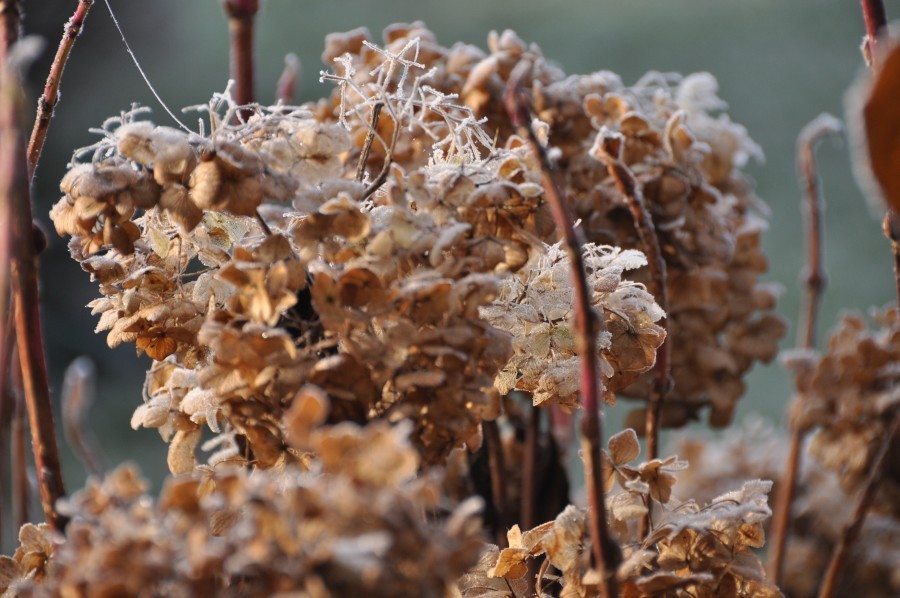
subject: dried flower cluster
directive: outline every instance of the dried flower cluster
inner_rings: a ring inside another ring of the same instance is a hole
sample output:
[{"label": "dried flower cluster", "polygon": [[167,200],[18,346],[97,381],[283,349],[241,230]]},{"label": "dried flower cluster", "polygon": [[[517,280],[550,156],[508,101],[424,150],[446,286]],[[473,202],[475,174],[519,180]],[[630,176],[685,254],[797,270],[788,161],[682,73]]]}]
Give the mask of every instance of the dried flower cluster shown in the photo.
[{"label": "dried flower cluster", "polygon": [[[322,79],[336,85],[331,97],[306,106],[238,106],[228,90],[197,109],[205,116],[197,134],[152,125],[138,108],[105,122],[99,143],[76,152],[51,215],[59,235],[69,235],[72,255],[99,285],[101,296],[90,304],[111,347],[130,342],[153,360],[131,426],[158,429],[168,447],[169,482],[155,504],[136,472],[126,467],[87,487],[60,507],[73,519],[62,545],[44,528],[24,527],[16,556],[1,559],[0,579],[9,595],[247,595],[522,596],[536,588],[552,595],[587,596],[599,586],[602,572],[590,566],[589,512],[569,504],[554,520],[524,532],[514,526],[503,549],[484,546],[475,490],[502,507],[500,497],[453,478],[472,473],[489,421],[514,429],[525,420],[509,393],[525,393],[537,408],[571,411],[580,407],[570,268],[545,198],[545,172],[528,142],[513,134],[501,100],[514,66],[531,64],[525,84],[538,116],[532,125],[588,241],[582,248],[592,307],[604,324],[596,338],[603,395],[647,399],[657,351],[668,336],[672,344],[673,386],[663,407],[663,425],[680,426],[709,406],[713,426],[728,424],[751,364],[772,358],[785,324],[772,313],[775,292],[757,281],[768,265],[759,245],[766,211],[739,170],[759,148],[724,115],[709,74],[678,78],[652,74],[630,88],[609,72],[568,78],[512,32],[490,35],[488,52],[462,44],[444,49],[421,23],[388,27],[382,48],[363,29],[327,37]],[[780,596],[753,551],[763,546],[769,482],[749,481],[703,503],[679,499],[672,486],[687,463],[674,457],[639,462],[639,437],[631,428],[610,438],[603,472],[610,532],[625,554],[617,575],[625,596]],[[669,314],[656,302],[634,220],[607,169],[609,139],[622,150],[616,157],[642,187],[668,268]],[[532,439],[531,446],[553,446],[546,468],[561,468],[555,442]],[[519,437],[507,443],[507,456],[529,450]],[[509,496],[526,497],[525,472],[507,478],[523,485]]]},{"label": "dried flower cluster", "polygon": [[[618,571],[623,596],[780,596],[778,589],[766,579],[762,564],[752,550],[762,546],[764,541],[762,522],[771,514],[766,501],[772,482],[754,481],[744,483],[740,489],[720,495],[702,506],[691,500],[679,501],[672,495],[677,472],[687,468],[687,463],[674,457],[635,464],[641,450],[635,431],[627,429],[611,438],[605,453],[607,490],[620,489],[606,499],[612,528],[626,556]],[[517,596],[527,596],[527,561],[544,556],[537,579],[538,591],[558,592],[563,596],[593,596],[599,580],[598,572],[586,567],[590,539],[586,532],[586,510],[570,506],[554,520],[522,533],[517,525],[508,532],[508,548],[488,552],[477,566],[459,581],[462,596],[484,596],[507,589]],[[646,538],[639,535],[637,522],[652,510],[654,523]]]},{"label": "dried flower cluster", "polygon": [[[842,489],[837,474],[815,457],[803,460],[803,467],[793,505],[785,568],[791,573],[785,577],[782,588],[787,595],[798,598],[815,597],[834,546],[839,541],[850,515],[847,505],[852,504],[854,497]],[[680,474],[676,493],[703,501],[709,500],[746,479],[761,478],[780,479],[788,451],[788,438],[757,419],[746,423],[734,433],[720,439],[681,436],[675,443],[674,449],[691,463],[691,467]],[[862,532],[866,540],[855,545],[849,556],[843,580],[838,589],[838,595],[860,595],[887,598],[900,592],[900,578],[897,567],[900,562],[900,522],[888,513],[868,516]],[[776,483],[774,493],[781,490]]]},{"label": "dried flower cluster", "polygon": [[[418,39],[418,60],[429,69],[427,92],[457,98],[478,118],[486,119],[488,131],[503,140],[512,130],[501,100],[512,69],[523,59],[533,65],[525,83],[564,186],[562,190],[582,224],[588,241],[617,247],[642,249],[627,203],[609,175],[597,141],[612,136],[621,137],[621,160],[642,187],[667,266],[669,304],[668,327],[672,340],[674,386],[663,409],[663,425],[676,427],[696,418],[704,407],[710,407],[709,422],[718,428],[727,425],[744,390],[743,376],[755,362],[772,360],[787,326],[773,311],[777,290],[757,280],[768,266],[760,244],[767,208],[753,193],[751,185],[740,170],[750,158],[763,155],[744,129],[719,112],[726,106],[716,95],[716,81],[706,72],[682,78],[653,72],[633,86],[625,86],[616,74],[604,71],[582,76],[569,76],[547,64],[536,46],[527,44],[510,31],[488,37],[488,53],[466,44],[443,49],[422,23],[392,26],[385,31],[386,51],[400,52]],[[338,59],[360,89],[380,80],[380,53],[373,48],[366,29],[329,36],[324,60]],[[649,394],[649,376],[624,390],[626,395],[646,399]],[[327,115],[346,102],[348,83],[320,110]],[[405,150],[394,157],[422,163],[423,153]],[[624,328],[623,322],[606,312],[607,325]],[[364,136],[364,122],[358,122],[355,135],[359,147]],[[634,426],[640,430],[643,413],[634,414]],[[638,271],[636,280],[649,282],[646,272]]]},{"label": "dried flower cluster", "polygon": [[[891,427],[893,420],[900,414],[900,310],[895,307],[873,313],[876,329],[870,330],[863,318],[857,315],[845,315],[829,339],[827,351],[820,355],[814,352],[796,352],[788,356],[787,362],[794,373],[798,396],[792,405],[791,424],[795,429],[814,430],[809,449],[810,453],[838,474],[843,489],[849,494],[862,486]],[[900,518],[900,454],[889,450],[888,461],[883,467],[889,473],[881,484],[878,505]]]},{"label": "dried flower cluster", "polygon": [[378,596],[418,595],[439,597],[477,557],[479,540],[478,499],[470,500],[444,516],[426,521],[423,514],[440,509],[437,476],[416,477],[418,458],[403,429],[380,423],[361,428],[349,423],[313,429],[306,425],[323,419],[327,405],[321,398],[305,397],[299,417],[317,414],[295,422],[291,442],[317,455],[305,473],[296,468],[247,472],[244,468],[201,469],[188,476],[170,479],[156,504],[146,494],[147,485],[132,467],[121,467],[101,481],[94,480],[65,503],[64,510],[73,517],[65,542],[53,549],[56,540],[45,526],[22,528],[19,549],[13,558],[2,557],[2,589],[10,596],[250,596],[267,596],[291,590],[310,596],[355,595]]}]

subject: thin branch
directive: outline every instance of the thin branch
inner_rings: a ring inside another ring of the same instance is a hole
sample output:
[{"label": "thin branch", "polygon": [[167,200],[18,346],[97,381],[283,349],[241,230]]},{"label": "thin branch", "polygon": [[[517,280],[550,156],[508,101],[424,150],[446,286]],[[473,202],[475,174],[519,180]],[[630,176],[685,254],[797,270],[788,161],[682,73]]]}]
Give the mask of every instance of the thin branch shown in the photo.
[{"label": "thin branch", "polygon": [[74,14],[65,25],[63,34],[48,76],[43,93],[38,102],[37,113],[28,147],[28,166],[29,178],[33,177],[42,151],[53,114],[59,99],[59,90],[63,73],[71,51],[92,5],[94,0],[80,0]]},{"label": "thin branch", "polygon": [[655,367],[655,381],[646,414],[645,435],[647,442],[647,458],[652,460],[658,458],[659,448],[659,423],[662,406],[670,386],[671,361],[670,356],[671,344],[668,337],[668,313],[667,270],[651,215],[645,204],[641,190],[632,172],[621,160],[621,137],[613,134],[605,135],[601,131],[601,137],[595,147],[598,151],[596,155],[606,164],[608,171],[620,193],[626,198],[642,248],[647,257],[651,280],[651,293],[666,315],[661,325],[666,332],[667,337],[657,351],[657,359]]},{"label": "thin branch", "polygon": [[[228,19],[230,38],[230,66],[231,78],[235,81],[234,98],[238,105],[248,105],[254,102],[254,55],[253,51],[254,31],[254,22],[259,9],[259,0],[223,0],[223,7]],[[252,111],[245,111],[242,115],[245,119],[252,115]]]},{"label": "thin branch", "polygon": [[88,473],[101,478],[105,470],[104,460],[95,437],[86,423],[86,416],[94,400],[96,380],[96,368],[90,358],[82,356],[74,360],[67,369],[64,377],[62,397],[62,415],[64,435]]},{"label": "thin branch", "polygon": [[285,56],[285,65],[276,85],[276,100],[284,104],[289,105],[293,104],[295,99],[297,84],[301,74],[301,63],[296,54],[290,53]]},{"label": "thin branch", "polygon": [[20,85],[9,71],[1,71],[0,78],[0,171],[11,169],[9,193],[0,200],[8,205],[11,213],[11,281],[19,361],[21,365],[22,379],[31,432],[35,463],[43,510],[48,524],[56,531],[62,532],[68,520],[56,510],[56,501],[65,494],[57,446],[47,370],[44,356],[40,310],[36,250],[32,219],[28,165],[17,118],[19,105],[18,96]]},{"label": "thin branch", "polygon": [[898,307],[900,307],[900,214],[890,208],[885,215],[883,222],[883,229],[886,236],[890,242],[893,256],[895,281],[895,285],[897,294]]},{"label": "thin branch", "polygon": [[896,414],[890,427],[886,432],[884,439],[874,462],[871,467],[868,479],[854,511],[852,517],[832,555],[825,577],[818,594],[819,598],[830,598],[835,595],[840,577],[847,555],[861,532],[867,514],[877,493],[877,489],[885,477],[888,460],[888,456],[900,449],[897,445],[900,438],[900,414]]},{"label": "thin branch", "polygon": [[22,31],[22,17],[23,13],[21,0],[0,0],[0,44],[4,51],[7,49],[21,37]]},{"label": "thin branch", "polygon": [[355,178],[356,181],[360,182],[364,180],[365,176],[365,167],[368,160],[373,142],[375,138],[380,115],[384,105],[382,102],[376,102],[372,108],[372,115],[370,125],[358,163]]},{"label": "thin branch", "polygon": [[[827,275],[824,268],[824,237],[822,213],[824,208],[815,156],[815,150],[819,142],[827,136],[838,135],[842,132],[841,122],[829,114],[822,114],[805,126],[798,137],[797,154],[798,169],[802,176],[806,202],[805,216],[807,249],[807,262],[803,278],[806,289],[806,303],[801,314],[801,325],[798,329],[797,345],[805,349],[815,349],[818,315],[822,295],[827,285]],[[769,555],[768,574],[776,584],[781,585],[787,540],[789,533],[790,515],[798,479],[802,456],[802,445],[808,430],[795,428],[792,432],[787,464],[783,473],[773,518],[770,544],[772,548]]]},{"label": "thin branch", "polygon": [[[520,524],[523,529],[528,530],[532,529],[537,525],[536,506],[538,497],[537,476],[537,470],[539,451],[540,426],[543,409],[532,405],[529,412],[525,434],[520,503]],[[537,595],[537,569],[535,560],[529,560],[526,564],[528,569],[525,578],[527,583],[526,596]]]},{"label": "thin branch", "polygon": [[798,139],[798,165],[803,177],[807,207],[805,211],[807,250],[807,262],[804,278],[806,289],[806,304],[802,319],[803,325],[798,332],[798,346],[809,349],[815,348],[816,343],[816,333],[818,314],[822,295],[827,285],[827,275],[824,268],[823,249],[824,244],[822,215],[824,204],[820,189],[815,154],[816,147],[821,140],[829,136],[840,135],[843,129],[840,121],[828,114],[822,114],[807,125],[801,132]]},{"label": "thin branch", "polygon": [[10,377],[6,399],[13,403],[14,415],[11,423],[10,436],[11,479],[12,488],[13,518],[16,530],[29,521],[30,487],[27,470],[26,440],[26,411],[22,388],[21,370],[17,356],[13,353],[11,360]]},{"label": "thin branch", "polygon": [[521,61],[511,73],[504,98],[506,109],[519,136],[525,139],[538,158],[541,166],[543,187],[555,221],[562,234],[562,242],[568,254],[573,282],[575,321],[578,351],[581,363],[581,398],[584,408],[582,427],[586,482],[590,514],[590,527],[594,565],[600,570],[602,594],[610,598],[618,596],[616,573],[622,557],[618,546],[609,534],[605,502],[601,459],[602,427],[600,416],[600,390],[597,360],[596,335],[604,326],[590,305],[590,294],[581,251],[582,244],[576,232],[568,206],[562,198],[552,175],[552,167],[546,152],[531,127],[531,109],[522,89],[522,78],[532,69],[529,61]]},{"label": "thin branch", "polygon": [[520,523],[523,529],[529,530],[537,526],[537,506],[536,502],[538,497],[537,476],[537,466],[539,450],[539,444],[540,426],[543,409],[532,405],[529,414],[525,433],[524,454],[522,469],[522,481],[520,511]]},{"label": "thin branch", "polygon": [[863,46],[866,60],[873,70],[876,68],[876,59],[878,37],[887,29],[887,19],[883,0],[861,0],[861,4],[866,31],[866,37]]},{"label": "thin branch", "polygon": [[382,169],[372,183],[366,188],[361,197],[360,202],[364,201],[378,190],[387,179],[393,159],[393,152],[399,137],[400,128],[399,123],[395,122],[393,135],[389,146],[386,153]]},{"label": "thin branch", "polygon": [[482,421],[483,439],[487,456],[491,490],[491,496],[497,524],[495,530],[497,543],[501,548],[505,547],[506,537],[504,530],[507,518],[507,505],[505,487],[505,473],[502,442],[497,422],[493,420],[489,421]]}]

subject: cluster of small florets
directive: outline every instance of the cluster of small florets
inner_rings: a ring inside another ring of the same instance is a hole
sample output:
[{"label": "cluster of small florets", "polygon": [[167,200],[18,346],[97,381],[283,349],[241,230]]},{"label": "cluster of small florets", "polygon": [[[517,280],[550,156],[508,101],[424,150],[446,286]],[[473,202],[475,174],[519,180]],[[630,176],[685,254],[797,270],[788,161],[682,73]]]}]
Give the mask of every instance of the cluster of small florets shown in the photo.
[{"label": "cluster of small florets", "polygon": [[[871,330],[859,315],[845,315],[829,338],[827,350],[820,354],[814,351],[792,352],[785,360],[794,373],[797,395],[791,407],[790,422],[794,429],[813,432],[809,451],[827,467],[836,472],[845,491],[851,493],[864,486],[878,454],[900,412],[900,310],[893,307],[873,313],[875,328]],[[900,459],[895,450],[889,449],[883,469],[887,474],[881,484],[877,504],[897,517],[900,513],[900,478],[897,473]]]},{"label": "cluster of small florets", "polygon": [[[766,577],[761,563],[753,551],[764,544],[763,523],[771,513],[766,503],[772,483],[758,480],[743,483],[739,489],[717,496],[702,506],[692,501],[675,500],[676,473],[687,468],[687,463],[675,457],[635,463],[640,454],[640,445],[635,431],[627,429],[612,437],[604,454],[607,501],[611,529],[623,551],[623,561],[617,572],[623,596],[781,596],[780,591]],[[478,564],[459,581],[462,596],[482,596],[505,590],[515,596],[528,596],[528,562],[542,557],[546,561],[537,575],[536,588],[539,595],[585,596],[597,595],[600,573],[588,567],[591,542],[587,529],[587,511],[570,505],[554,520],[524,532],[516,525],[508,532],[508,548],[491,547]],[[640,535],[638,523],[649,515],[653,524],[646,537]]]},{"label": "cluster of small florets", "polygon": [[[790,572],[783,580],[782,590],[790,596],[815,597],[833,551],[843,534],[851,516],[847,505],[853,503],[858,488],[844,490],[836,472],[825,466],[814,454],[803,460],[793,503],[785,555],[785,570]],[[780,480],[788,455],[789,438],[760,420],[750,420],[733,433],[719,439],[684,435],[676,440],[672,449],[691,463],[691,467],[679,474],[677,496],[690,496],[699,501],[707,501],[747,479],[758,478]],[[886,598],[900,593],[900,578],[897,574],[897,566],[900,561],[900,524],[894,515],[872,513],[867,518],[861,532],[866,541],[856,543],[848,554],[841,583],[837,590],[838,595],[861,595]],[[773,492],[777,494],[781,489],[776,482]]]},{"label": "cluster of small florets", "polygon": [[60,508],[73,519],[61,545],[46,526],[26,526],[20,533],[20,548],[12,558],[2,557],[1,589],[11,596],[109,596],[113,595],[190,597],[218,595],[265,596],[291,591],[313,596],[346,595],[387,596],[415,595],[440,597],[477,558],[480,526],[477,516],[480,506],[476,498],[425,522],[420,513],[439,510],[438,476],[415,477],[420,462],[404,427],[392,428],[382,421],[362,428],[350,423],[312,429],[325,418],[328,407],[320,396],[307,394],[295,405],[289,441],[297,450],[317,456],[306,460],[307,472],[296,468],[249,472],[243,467],[203,469],[169,480],[156,503],[146,494],[147,485],[132,467],[124,466],[73,495]]},{"label": "cluster of small florets", "polygon": [[[738,169],[755,148],[742,129],[721,115],[710,76],[674,80],[655,75],[628,89],[611,73],[567,78],[511,32],[489,37],[489,53],[465,44],[443,49],[421,24],[391,26],[379,48],[364,30],[328,36],[323,79],[337,85],[331,97],[311,106],[240,107],[223,93],[202,109],[208,121],[197,134],[151,125],[135,110],[105,124],[102,141],[77,153],[52,214],[58,233],[71,236],[71,253],[100,285],[101,297],[90,304],[111,346],[130,342],[153,360],[132,426],[157,428],[169,444],[168,465],[175,477],[154,506],[133,472],[123,470],[71,499],[69,539],[52,559],[34,528],[23,541],[38,557],[9,566],[8,587],[53,594],[84,586],[129,594],[136,583],[168,595],[194,595],[228,589],[257,596],[292,590],[311,595],[441,595],[478,557],[470,502],[449,506],[429,466],[446,463],[453,450],[480,446],[483,422],[500,418],[507,393],[525,392],[537,406],[579,407],[569,265],[559,246],[543,188],[545,174],[528,144],[513,134],[500,100],[511,70],[524,60],[533,66],[525,81],[537,113],[533,127],[559,172],[565,197],[582,220],[591,304],[605,324],[597,340],[604,393],[646,398],[646,377],[666,336],[659,322],[667,316],[674,357],[674,388],[664,407],[664,422],[678,426],[709,405],[713,424],[727,424],[751,363],[771,357],[784,325],[770,313],[775,295],[756,281],[767,265],[759,247],[760,207]],[[726,596],[774,593],[751,549],[761,547],[768,483],[756,481],[701,507],[691,502],[672,504],[674,473],[687,465],[675,458],[638,463],[638,437],[630,429],[609,440],[607,489],[620,488],[607,504],[613,531],[627,553],[620,577],[633,593],[689,589],[700,596],[715,586]],[[598,576],[585,568],[585,511],[569,506],[556,520],[524,534],[510,531],[510,549],[489,552],[459,586],[465,596],[518,586],[526,559],[545,553],[570,595],[583,595]],[[620,135],[623,161],[644,188],[669,267],[670,314],[666,314],[644,287],[646,262],[625,204],[593,149],[598,135]],[[140,563],[118,564],[129,554],[141,554]]]},{"label": "cluster of small florets", "polygon": [[[416,40],[416,59],[430,69],[419,88],[436,97],[452,98],[470,110],[473,118],[484,119],[488,135],[509,140],[513,130],[502,101],[512,69],[523,60],[532,65],[523,82],[531,98],[567,198],[590,243],[642,249],[628,206],[595,150],[597,137],[612,134],[622,137],[622,161],[640,185],[658,235],[668,271],[669,312],[667,325],[671,339],[673,387],[663,408],[663,425],[678,426],[697,417],[708,406],[710,423],[718,428],[727,425],[744,390],[743,376],[755,362],[772,360],[787,326],[774,312],[776,288],[758,282],[768,265],[760,244],[768,208],[752,192],[752,186],[740,170],[750,158],[761,158],[761,151],[741,127],[719,112],[726,106],[716,95],[716,80],[706,72],[685,77],[650,73],[633,86],[625,86],[617,75],[605,71],[573,77],[546,63],[538,47],[526,44],[511,31],[489,36],[487,52],[465,43],[443,48],[422,23],[392,26],[385,31],[386,52],[400,53]],[[317,106],[320,114],[342,113],[349,90],[379,82],[381,51],[373,48],[367,29],[329,36],[323,60],[339,62],[347,75],[339,93]],[[647,399],[651,381],[647,375],[622,391],[626,396]],[[412,149],[396,153],[395,159],[402,164],[421,164],[424,155]],[[362,146],[365,130],[361,122],[354,130],[357,148]],[[645,269],[630,274],[636,281],[650,282]],[[635,427],[639,429],[644,413],[634,413]]]}]

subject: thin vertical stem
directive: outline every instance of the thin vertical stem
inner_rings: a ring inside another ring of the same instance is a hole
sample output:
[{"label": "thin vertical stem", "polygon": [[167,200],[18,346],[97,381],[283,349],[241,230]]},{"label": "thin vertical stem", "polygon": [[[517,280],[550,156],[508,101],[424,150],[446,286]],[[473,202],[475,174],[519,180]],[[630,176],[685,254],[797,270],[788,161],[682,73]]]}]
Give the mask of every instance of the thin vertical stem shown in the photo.
[{"label": "thin vertical stem", "polygon": [[865,52],[866,58],[873,70],[876,68],[876,62],[877,44],[878,36],[887,28],[887,19],[883,0],[861,0],[861,4],[866,31]]},{"label": "thin vertical stem", "polygon": [[897,445],[900,438],[900,415],[895,415],[891,424],[885,435],[884,439],[874,462],[871,467],[869,475],[851,519],[832,555],[825,577],[818,594],[819,598],[830,598],[834,596],[837,589],[843,567],[848,553],[861,531],[867,514],[877,493],[877,489],[885,476],[885,469],[888,461],[887,456],[900,449]]},{"label": "thin vertical stem", "polygon": [[602,463],[600,455],[602,440],[602,424],[600,418],[600,390],[597,358],[596,335],[603,329],[603,323],[590,306],[590,294],[581,251],[582,244],[576,232],[568,206],[562,198],[552,175],[552,167],[546,152],[531,127],[531,110],[522,90],[522,78],[532,69],[529,61],[521,61],[510,75],[504,99],[506,109],[517,132],[529,145],[538,158],[541,166],[543,187],[555,221],[562,234],[562,242],[568,254],[574,290],[575,325],[581,365],[580,387],[584,414],[582,421],[582,441],[585,459],[585,475],[590,513],[590,526],[593,560],[601,575],[601,588],[603,595],[611,598],[619,595],[616,572],[622,557],[618,546],[609,534],[602,476]]},{"label": "thin vertical stem", "polygon": [[21,0],[0,0],[0,44],[5,51],[8,48],[21,37],[22,29],[22,4]]},{"label": "thin vertical stem", "polygon": [[[825,113],[812,121],[802,130],[798,138],[798,168],[802,176],[806,202],[805,214],[807,250],[804,280],[806,291],[806,302],[801,314],[801,325],[798,330],[797,346],[807,349],[815,349],[818,316],[822,295],[827,285],[827,275],[824,268],[824,237],[822,213],[824,208],[814,151],[819,141],[827,136],[840,134],[842,130],[840,122]],[[807,430],[797,428],[792,431],[788,460],[779,485],[779,491],[773,517],[770,545],[772,546],[768,564],[768,574],[778,586],[782,583],[784,560],[789,532],[790,516],[802,459],[802,446]]]},{"label": "thin vertical stem", "polygon": [[285,65],[276,85],[276,100],[286,105],[290,105],[294,103],[296,92],[297,84],[300,77],[301,67],[300,61],[296,54],[290,53],[285,56]]},{"label": "thin vertical stem", "polygon": [[29,522],[30,486],[27,473],[27,463],[25,435],[26,431],[26,411],[22,388],[21,370],[17,356],[12,355],[8,391],[5,398],[11,402],[14,411],[11,424],[10,443],[13,519],[16,529]]},{"label": "thin vertical stem", "polygon": [[503,532],[507,518],[507,505],[504,479],[505,475],[502,442],[497,421],[482,421],[483,439],[487,456],[491,490],[491,496],[497,524],[495,531],[498,544],[501,548],[505,546],[506,537]]},{"label": "thin vertical stem", "polygon": [[666,332],[667,337],[657,351],[657,359],[654,372],[655,380],[646,414],[645,427],[645,434],[647,442],[647,457],[652,460],[659,456],[659,422],[662,406],[670,386],[671,361],[670,354],[671,343],[668,337],[668,323],[669,313],[667,282],[667,270],[652,217],[645,204],[641,190],[632,172],[621,160],[621,137],[610,135],[599,140],[597,146],[597,157],[606,164],[608,171],[620,193],[625,197],[643,250],[647,257],[651,280],[650,290],[656,301],[667,315],[661,325]]},{"label": "thin vertical stem", "polygon": [[54,111],[59,99],[59,91],[63,73],[73,46],[83,27],[84,22],[94,0],[80,0],[73,15],[65,25],[63,35],[59,45],[47,79],[43,93],[38,102],[37,113],[28,147],[28,167],[29,177],[32,177],[36,169],[46,138]]},{"label": "thin vertical stem", "polygon": [[62,532],[68,520],[56,510],[56,501],[65,494],[58,452],[47,371],[44,354],[40,315],[36,249],[29,189],[29,173],[24,144],[18,122],[20,84],[10,72],[0,69],[0,173],[0,180],[9,179],[9,184],[0,202],[6,205],[10,213],[11,266],[10,270],[16,333],[24,393],[29,419],[35,463],[43,510],[48,524],[56,531]]},{"label": "thin vertical stem", "polygon": [[523,529],[531,529],[537,525],[536,505],[537,493],[537,465],[539,449],[539,440],[542,409],[535,406],[531,406],[525,434],[524,457],[522,467],[522,481],[520,511],[520,521]]},{"label": "thin vertical stem", "polygon": [[895,284],[897,295],[898,308],[900,305],[900,214],[890,208],[885,215],[883,222],[883,229],[886,236],[890,242],[893,256]]},{"label": "thin vertical stem", "polygon": [[[254,33],[254,22],[259,9],[259,0],[223,0],[223,7],[228,18],[230,37],[230,64],[231,78],[235,81],[234,98],[239,105],[247,105],[253,103],[255,99],[254,88],[254,55],[253,51]],[[249,114],[243,114],[248,119]]]}]

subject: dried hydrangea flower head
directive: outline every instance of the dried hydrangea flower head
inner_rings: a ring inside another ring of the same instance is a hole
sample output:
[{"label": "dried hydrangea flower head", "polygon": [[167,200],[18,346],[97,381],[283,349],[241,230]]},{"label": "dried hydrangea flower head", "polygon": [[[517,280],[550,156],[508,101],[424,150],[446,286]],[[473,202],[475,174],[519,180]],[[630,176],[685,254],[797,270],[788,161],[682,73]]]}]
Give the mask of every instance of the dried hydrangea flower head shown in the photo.
[{"label": "dried hydrangea flower head", "polygon": [[[524,43],[513,31],[490,34],[487,51],[461,44],[443,48],[421,22],[391,26],[384,33],[385,43],[396,52],[418,48],[415,60],[428,71],[419,88],[427,84],[429,94],[441,94],[471,110],[472,118],[487,119],[485,127],[500,139],[516,144],[502,101],[511,70],[523,59],[534,65],[522,84],[530,93],[550,151],[575,214],[582,219],[588,240],[600,245],[642,249],[627,204],[593,151],[596,139],[605,130],[623,136],[622,161],[642,187],[667,264],[674,385],[663,409],[663,425],[677,426],[697,417],[708,406],[710,423],[718,427],[727,425],[744,388],[743,377],[755,362],[772,360],[787,326],[773,311],[777,294],[774,287],[758,282],[768,266],[760,241],[768,211],[741,170],[750,158],[761,158],[761,151],[742,128],[721,112],[726,106],[716,95],[716,81],[707,72],[683,77],[651,73],[632,86],[625,86],[617,75],[606,71],[571,77],[545,62],[538,47]],[[346,75],[339,90],[319,110],[343,114],[348,89],[364,89],[380,78],[378,53],[371,49],[370,33],[363,29],[331,36],[323,59],[341,64]],[[626,396],[647,399],[651,382],[647,375],[622,392]],[[359,152],[363,146],[365,120],[348,120]],[[393,157],[398,164],[421,164],[421,152],[399,152]],[[538,232],[544,242],[555,243],[552,228]],[[639,271],[628,275],[646,284],[648,275]],[[638,411],[633,417],[635,428],[644,415]]]},{"label": "dried hydrangea flower head", "polygon": [[291,591],[308,595],[437,596],[478,558],[478,499],[465,502],[442,517],[425,520],[424,512],[436,510],[438,476],[415,478],[419,458],[407,438],[408,426],[392,428],[382,421],[362,428],[346,423],[331,427],[320,427],[290,436],[292,442],[317,454],[305,474],[294,469],[248,472],[243,468],[197,470],[193,474],[169,480],[156,504],[146,495],[147,485],[133,468],[124,466],[72,496],[63,508],[73,517],[65,542],[53,550],[49,530],[28,525],[20,535],[20,547],[14,558],[4,557],[3,589],[17,596],[87,595],[146,595],[189,596],[237,594],[259,596]]},{"label": "dried hydrangea flower head", "polygon": [[[811,454],[839,474],[845,492],[852,493],[862,486],[898,412],[900,403],[900,311],[894,306],[873,313],[874,329],[870,329],[863,318],[857,315],[845,315],[829,338],[827,350],[820,354],[814,352],[792,353],[785,360],[794,373],[797,395],[790,412],[791,425],[797,429],[814,431],[809,448]],[[900,515],[900,478],[896,473],[900,467],[896,451],[889,451],[884,469],[888,474],[880,485],[878,505],[896,516]]]},{"label": "dried hydrangea flower head", "polygon": [[[680,472],[688,465],[675,457],[634,464],[641,453],[636,432],[628,429],[611,437],[605,452],[608,490],[619,489],[608,495],[607,503],[611,524],[623,549],[625,559],[618,571],[623,595],[698,596],[781,596],[780,592],[766,577],[760,561],[753,551],[764,544],[762,524],[771,514],[766,500],[772,483],[758,480],[744,483],[740,489],[713,498],[702,507],[693,501],[682,502],[674,498],[672,491]],[[590,540],[586,527],[586,510],[570,506],[554,520],[524,532],[516,525],[508,533],[509,548],[489,550],[476,567],[459,580],[459,591],[464,596],[483,596],[488,588],[498,591],[511,589],[515,595],[525,595],[527,562],[544,554],[547,564],[538,572],[537,589],[559,584],[563,596],[594,596],[600,575],[586,566]],[[648,510],[648,504],[654,511],[654,524],[646,538],[639,537],[637,523]]]},{"label": "dried hydrangea flower head", "polygon": [[[853,503],[854,497],[843,490],[837,474],[814,456],[805,460],[797,486],[787,542],[785,570],[790,572],[783,581],[782,591],[791,596],[815,596],[835,546],[842,536],[851,514],[846,505]],[[756,478],[780,480],[788,455],[789,438],[761,420],[747,421],[736,431],[718,439],[685,435],[678,437],[672,449],[691,462],[691,467],[679,474],[676,492],[679,496],[690,496],[699,501],[707,501],[744,480]],[[900,592],[900,579],[896,575],[900,562],[900,521],[887,514],[869,514],[861,533],[865,540],[856,543],[848,555],[838,594],[874,596],[886,598]],[[780,491],[777,482],[774,489],[776,494]]]}]

